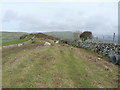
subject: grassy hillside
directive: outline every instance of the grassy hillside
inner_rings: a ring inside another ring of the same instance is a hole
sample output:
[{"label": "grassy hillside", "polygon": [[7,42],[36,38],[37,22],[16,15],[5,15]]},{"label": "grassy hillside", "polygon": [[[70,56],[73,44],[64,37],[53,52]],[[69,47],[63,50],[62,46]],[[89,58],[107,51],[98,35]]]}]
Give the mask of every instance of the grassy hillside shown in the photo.
[{"label": "grassy hillside", "polygon": [[30,44],[19,47],[10,48],[6,49],[3,49],[2,53],[3,61],[2,59],[3,69],[3,73],[2,71],[3,77],[2,76],[3,82],[3,88],[8,88],[6,87],[13,88],[62,88],[60,87],[68,88],[113,88],[117,87],[118,75],[118,70],[117,66],[114,65],[103,60],[101,61],[97,60],[98,56],[94,53],[90,51],[83,49],[79,48],[75,48],[67,45],[62,45],[44,46],[42,42],[42,44],[38,43],[33,43],[35,44]]},{"label": "grassy hillside", "polygon": [[21,39],[16,40],[6,41],[7,42],[2,42],[2,46],[5,46],[14,44],[18,44],[29,40],[29,38],[25,39],[23,39],[19,40]]},{"label": "grassy hillside", "polygon": [[7,41],[16,40],[20,38],[20,36],[25,35],[23,34],[27,34],[23,32],[2,32],[2,34],[0,36],[0,40],[4,41],[3,42]]},{"label": "grassy hillside", "polygon": [[6,46],[9,45],[22,43],[26,41],[31,40],[29,39],[33,36],[30,35],[22,39],[18,39],[6,41],[2,42],[2,46]]},{"label": "grassy hillside", "polygon": [[[4,41],[2,42],[2,46],[7,46],[7,45],[18,44],[27,41],[30,39],[34,37],[34,38],[38,38],[38,39],[51,39],[51,40],[59,40],[59,39],[52,36],[48,36],[49,35],[43,34],[43,33],[26,34],[25,37],[22,38],[21,40],[19,35],[15,39],[12,40],[11,38],[13,38],[15,36],[13,35],[13,37],[11,36],[10,40],[7,41]],[[23,35],[21,34],[21,36],[24,36],[24,34]],[[13,34],[14,34],[14,31]],[[12,32],[11,32],[12,33]],[[8,33],[9,34],[9,33]],[[9,36],[10,36],[10,35]],[[5,36],[4,36],[5,37]],[[1,45],[1,44],[0,45]]]}]

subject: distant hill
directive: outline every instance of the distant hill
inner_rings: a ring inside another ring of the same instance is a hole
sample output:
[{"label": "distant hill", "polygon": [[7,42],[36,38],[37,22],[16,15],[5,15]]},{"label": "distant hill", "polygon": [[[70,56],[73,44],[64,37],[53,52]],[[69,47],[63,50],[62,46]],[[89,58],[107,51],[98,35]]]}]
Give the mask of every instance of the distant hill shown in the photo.
[{"label": "distant hill", "polygon": [[[48,36],[50,37],[51,36],[61,39],[74,40],[75,38],[74,33],[76,32],[68,31],[58,31],[60,32],[56,31],[54,32],[44,32],[44,34],[49,35],[47,36],[44,35],[44,37],[48,37]],[[17,40],[21,37],[20,36],[31,34],[30,33],[20,32],[0,32],[3,34],[0,34],[0,41],[6,42],[5,41]],[[104,39],[103,40],[103,35],[96,34],[92,35],[95,37],[93,38],[95,41],[108,42],[112,42],[113,40],[113,36],[108,35],[104,35]],[[116,36],[115,42],[119,41],[118,40],[118,36]],[[39,34],[38,36],[40,36]],[[98,40],[97,38],[98,36]]]},{"label": "distant hill", "polygon": [[[57,32],[45,32],[45,34],[49,35],[62,39],[74,40],[75,38],[74,33],[76,32],[68,31],[63,31],[59,32],[55,31]],[[93,34],[94,37],[93,38],[94,41],[99,42],[99,41],[102,42],[111,42],[112,44],[113,40],[113,36],[111,35],[103,35],[97,34]],[[119,39],[118,40],[118,35],[116,35],[115,39],[115,43],[117,43]]]},{"label": "distant hill", "polygon": [[[94,36],[94,40],[97,41],[105,42],[109,42],[113,43],[113,37],[112,35],[103,35],[95,34]],[[115,36],[115,41],[114,42],[117,43],[119,39],[118,40],[118,35]]]},{"label": "distant hill", "polygon": [[[38,40],[39,38],[39,40],[43,39],[43,40],[47,39],[54,40],[58,40],[60,39],[52,36],[51,36],[41,33],[28,33],[16,32],[18,33],[14,32],[4,32],[3,35],[4,33],[4,38],[1,34],[1,41],[3,41],[2,44],[4,46],[15,44],[17,44],[27,41],[31,39],[33,39],[33,38]],[[0,44],[1,46],[1,42]],[[2,39],[2,37],[3,37],[3,38]]]},{"label": "distant hill", "polygon": [[0,32],[1,33],[0,36],[0,40],[4,41],[2,42],[7,41],[16,40],[20,38],[20,36],[25,35],[23,34],[28,34],[24,32]]},{"label": "distant hill", "polygon": [[70,31],[65,31],[61,32],[63,31],[59,32],[55,31],[57,32],[45,32],[45,34],[50,35],[54,37],[56,37],[62,39],[68,39],[68,40],[72,39],[73,41],[74,37],[73,33],[75,33]]},{"label": "distant hill", "polygon": [[[37,38],[49,39],[54,40],[59,40],[59,38],[51,36],[52,35],[48,35],[41,33],[37,33],[35,34],[31,34],[33,35]],[[28,34],[28,36],[29,36],[29,35]]]}]

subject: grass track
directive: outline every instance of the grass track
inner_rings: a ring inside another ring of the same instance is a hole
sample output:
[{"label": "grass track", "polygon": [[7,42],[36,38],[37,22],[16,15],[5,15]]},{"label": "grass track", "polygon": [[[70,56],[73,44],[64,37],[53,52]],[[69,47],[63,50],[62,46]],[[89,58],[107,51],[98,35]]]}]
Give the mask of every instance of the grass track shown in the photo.
[{"label": "grass track", "polygon": [[[71,46],[63,46],[59,45],[49,46],[41,46],[34,44],[33,45],[23,46],[16,48],[3,49],[3,87],[5,88],[9,87],[10,88],[46,88],[61,88],[59,87],[68,88],[102,88],[100,87],[108,88],[112,88],[117,87],[117,81],[116,83],[118,72],[118,67],[110,63],[104,64],[107,62],[105,61],[101,61],[95,60],[99,57],[93,53],[84,49],[79,48],[81,49],[75,48],[71,49]],[[106,65],[110,69],[108,70],[105,69]],[[93,58],[89,60],[88,56]]]}]

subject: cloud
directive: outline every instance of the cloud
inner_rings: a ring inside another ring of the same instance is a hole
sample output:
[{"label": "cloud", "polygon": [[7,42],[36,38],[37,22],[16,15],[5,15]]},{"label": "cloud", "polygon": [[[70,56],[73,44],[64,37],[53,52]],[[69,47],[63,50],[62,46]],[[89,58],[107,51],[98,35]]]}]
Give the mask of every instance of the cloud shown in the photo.
[{"label": "cloud", "polygon": [[74,31],[79,30],[90,30],[94,32],[94,33],[98,33],[101,32],[101,34],[107,33],[105,34],[110,34],[114,32],[117,32],[117,12],[116,7],[117,9],[117,4],[115,3],[74,3],[8,3],[4,5],[3,10],[4,11],[3,16],[2,23],[3,21],[3,30],[7,30],[22,31],[30,32],[43,31],[57,31],[70,30]]}]

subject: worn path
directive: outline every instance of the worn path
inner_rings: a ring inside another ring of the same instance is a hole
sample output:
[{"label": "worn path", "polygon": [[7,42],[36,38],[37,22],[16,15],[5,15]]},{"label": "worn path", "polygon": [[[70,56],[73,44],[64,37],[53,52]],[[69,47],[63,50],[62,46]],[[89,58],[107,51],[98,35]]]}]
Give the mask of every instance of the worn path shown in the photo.
[{"label": "worn path", "polygon": [[103,60],[101,61],[97,60],[97,58],[98,58],[96,54],[90,51],[85,50],[80,48],[77,48],[66,45],[63,46],[59,45],[48,46],[44,46],[37,44],[29,44],[23,46],[3,49],[2,55],[3,57],[2,63],[3,65],[3,87],[5,88],[9,87],[10,88],[46,88],[58,88],[62,87],[69,88],[96,88],[113,88],[117,87],[118,83],[118,67],[114,65]]}]

